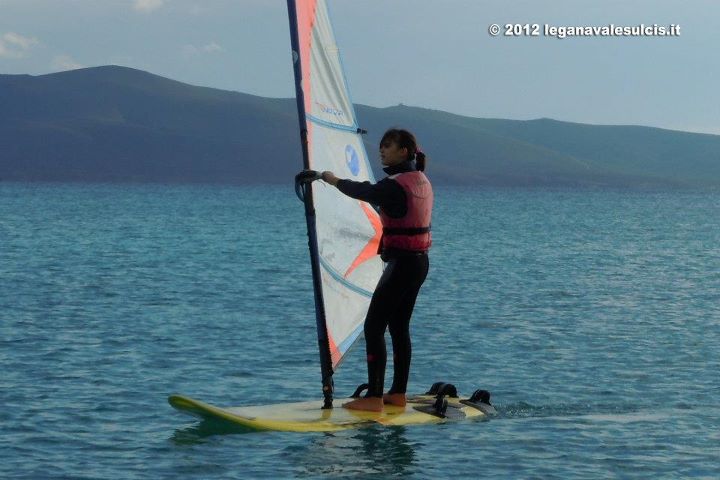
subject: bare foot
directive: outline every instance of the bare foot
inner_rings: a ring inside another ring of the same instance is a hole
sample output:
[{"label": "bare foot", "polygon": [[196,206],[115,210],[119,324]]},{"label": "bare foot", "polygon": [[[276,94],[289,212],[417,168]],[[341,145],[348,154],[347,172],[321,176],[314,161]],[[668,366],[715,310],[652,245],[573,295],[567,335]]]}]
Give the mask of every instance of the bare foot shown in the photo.
[{"label": "bare foot", "polygon": [[359,398],[343,404],[342,407],[353,410],[369,411],[376,412],[381,412],[383,409],[383,402],[382,398],[378,397],[369,397],[365,398]]},{"label": "bare foot", "polygon": [[402,407],[406,406],[407,401],[405,393],[388,393],[383,395],[383,403]]}]

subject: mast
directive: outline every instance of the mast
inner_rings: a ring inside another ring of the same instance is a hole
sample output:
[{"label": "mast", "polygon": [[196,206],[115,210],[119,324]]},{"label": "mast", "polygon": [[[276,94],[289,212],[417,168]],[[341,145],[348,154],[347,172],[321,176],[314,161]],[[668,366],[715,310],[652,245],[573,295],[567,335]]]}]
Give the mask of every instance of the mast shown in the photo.
[{"label": "mast", "polygon": [[[312,184],[308,183],[304,189],[303,202],[304,202],[314,293],[318,342],[320,358],[324,403],[323,408],[332,408],[333,392],[333,383],[332,379],[333,371],[322,289],[318,245],[316,229],[316,217],[312,191]],[[306,170],[310,169],[310,163],[308,143],[308,134],[304,95],[302,87],[302,69],[300,55],[301,55],[296,4],[296,0],[287,0],[293,63],[295,87],[303,162],[303,168]]]}]

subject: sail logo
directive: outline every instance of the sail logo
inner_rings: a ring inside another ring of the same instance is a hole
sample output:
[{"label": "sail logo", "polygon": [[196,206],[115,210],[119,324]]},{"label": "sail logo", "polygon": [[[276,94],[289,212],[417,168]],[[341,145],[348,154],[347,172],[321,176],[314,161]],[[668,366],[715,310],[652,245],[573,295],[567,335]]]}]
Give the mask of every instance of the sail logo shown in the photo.
[{"label": "sail logo", "polygon": [[338,118],[344,117],[345,113],[342,110],[332,106],[321,103],[316,101],[315,103],[320,109],[324,113],[332,115]]},{"label": "sail logo", "polygon": [[353,145],[348,144],[345,149],[345,155],[347,167],[354,176],[358,175],[360,171],[360,160],[358,155],[356,151],[352,146]]}]

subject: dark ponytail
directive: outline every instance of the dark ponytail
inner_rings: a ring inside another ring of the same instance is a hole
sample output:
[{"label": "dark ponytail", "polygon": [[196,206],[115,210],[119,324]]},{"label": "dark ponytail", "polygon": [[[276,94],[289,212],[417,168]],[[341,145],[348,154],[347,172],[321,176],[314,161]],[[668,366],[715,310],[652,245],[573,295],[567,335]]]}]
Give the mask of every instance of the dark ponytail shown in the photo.
[{"label": "dark ponytail", "polygon": [[417,170],[422,171],[424,171],[426,166],[426,157],[425,153],[418,149],[416,152],[415,156],[416,166]]},{"label": "dark ponytail", "polygon": [[387,141],[395,143],[401,148],[408,148],[408,160],[415,159],[417,171],[425,171],[427,160],[425,153],[421,151],[413,134],[407,130],[395,128],[391,128],[385,132],[380,142],[381,145]]}]

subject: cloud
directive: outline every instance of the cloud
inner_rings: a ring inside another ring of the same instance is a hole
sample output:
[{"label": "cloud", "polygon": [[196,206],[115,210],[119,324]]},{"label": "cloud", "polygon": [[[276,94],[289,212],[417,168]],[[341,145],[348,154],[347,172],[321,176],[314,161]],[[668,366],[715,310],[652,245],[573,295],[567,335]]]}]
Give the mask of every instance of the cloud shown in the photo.
[{"label": "cloud", "polygon": [[79,69],[81,68],[85,68],[85,65],[83,65],[74,60],[71,56],[67,55],[58,55],[53,58],[52,63],[52,68],[56,70],[62,71]]},{"label": "cloud", "polygon": [[134,0],[133,9],[137,11],[148,13],[158,9],[162,7],[165,1],[166,0]]},{"label": "cloud", "polygon": [[188,12],[192,15],[200,15],[205,14],[211,11],[206,5],[202,5],[194,4],[189,7]]},{"label": "cloud", "polygon": [[192,45],[187,45],[183,47],[183,53],[189,56],[200,54],[211,54],[221,52],[225,50],[221,46],[214,42],[209,43],[209,44],[199,47]]},{"label": "cloud", "polygon": [[23,58],[28,52],[32,48],[40,42],[35,37],[25,37],[19,34],[12,32],[7,32],[0,37],[0,58]]}]

